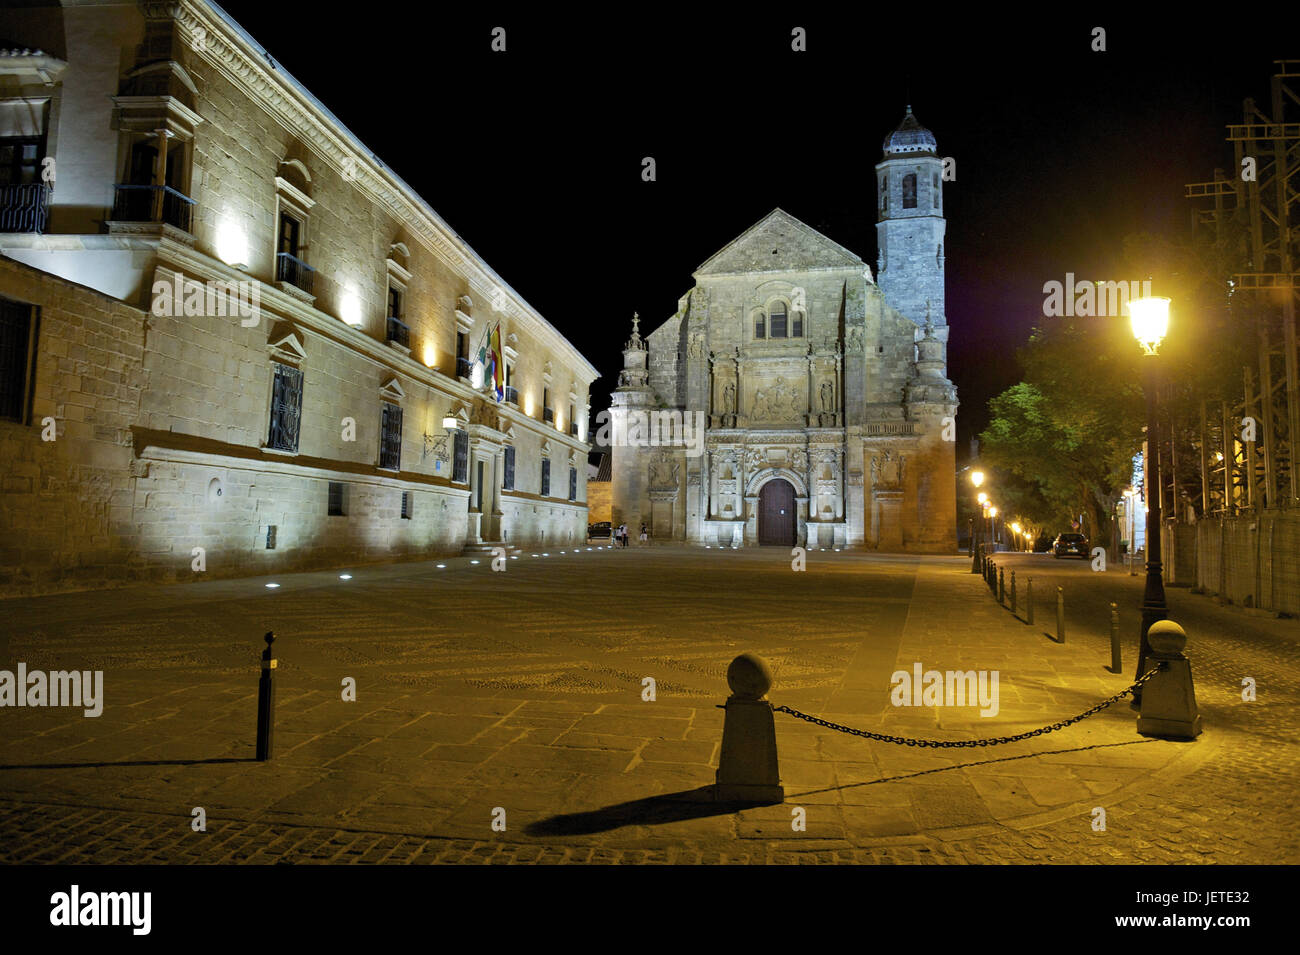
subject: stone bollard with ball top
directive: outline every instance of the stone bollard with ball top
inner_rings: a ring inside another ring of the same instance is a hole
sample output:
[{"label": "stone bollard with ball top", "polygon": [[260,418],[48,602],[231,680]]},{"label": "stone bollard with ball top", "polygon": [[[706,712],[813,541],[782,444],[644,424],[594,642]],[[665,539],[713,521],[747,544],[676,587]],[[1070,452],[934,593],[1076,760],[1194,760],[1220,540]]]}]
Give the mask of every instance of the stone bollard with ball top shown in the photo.
[{"label": "stone bollard with ball top", "polygon": [[765,696],[774,681],[771,669],[761,657],[747,652],[736,657],[728,667],[727,680],[732,693],[726,702],[722,746],[714,793],[716,802],[745,802],[759,804],[778,804],[784,801],[784,790],[780,783],[773,708]]},{"label": "stone bollard with ball top", "polygon": [[1143,688],[1137,725],[1138,733],[1145,736],[1191,741],[1203,731],[1196,701],[1190,664],[1183,652],[1187,639],[1185,631],[1176,623],[1168,619],[1158,621],[1150,626],[1147,637],[1151,651],[1146,660],[1147,669],[1159,665],[1161,669]]}]

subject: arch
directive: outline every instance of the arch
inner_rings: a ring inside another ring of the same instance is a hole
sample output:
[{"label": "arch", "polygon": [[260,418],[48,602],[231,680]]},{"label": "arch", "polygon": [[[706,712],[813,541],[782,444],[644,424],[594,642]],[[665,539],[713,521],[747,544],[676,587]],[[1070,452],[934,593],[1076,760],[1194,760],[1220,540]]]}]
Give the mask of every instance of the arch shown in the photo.
[{"label": "arch", "polygon": [[757,500],[756,515],[757,542],[761,545],[770,545],[787,547],[794,546],[799,538],[799,506],[793,485],[784,478],[774,478],[764,483]]},{"label": "arch", "polygon": [[808,498],[807,484],[795,471],[785,468],[769,467],[754,473],[746,483],[745,496],[750,497],[758,495],[761,491],[762,486],[775,479],[781,479],[787,481],[794,487],[796,498]]}]

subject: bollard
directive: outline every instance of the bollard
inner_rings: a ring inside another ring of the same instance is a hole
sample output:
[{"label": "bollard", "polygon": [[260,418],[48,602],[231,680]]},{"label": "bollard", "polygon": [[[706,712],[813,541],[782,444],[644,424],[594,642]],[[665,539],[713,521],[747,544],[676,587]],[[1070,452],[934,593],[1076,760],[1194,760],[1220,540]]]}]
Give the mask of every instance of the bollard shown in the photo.
[{"label": "bollard", "polygon": [[1152,624],[1147,633],[1151,651],[1147,657],[1148,667],[1160,664],[1161,670],[1143,687],[1137,729],[1140,735],[1167,739],[1192,740],[1203,731],[1196,702],[1190,664],[1183,652],[1187,639],[1185,631],[1173,621],[1166,619]]},{"label": "bollard", "polygon": [[1111,672],[1118,674],[1122,672],[1121,653],[1117,603],[1111,602],[1110,607]]},{"label": "bollard", "polygon": [[1065,617],[1063,588],[1058,585],[1057,592],[1057,643],[1065,643]]},{"label": "bollard", "polygon": [[1032,577],[1027,577],[1027,584],[1026,607],[1026,623],[1031,626],[1034,624],[1034,610],[1032,584]]},{"label": "bollard", "polygon": [[267,761],[272,757],[274,720],[274,671],[277,666],[277,660],[273,659],[271,646],[275,638],[274,632],[267,632],[264,638],[267,645],[262,654],[261,675],[259,682],[256,753],[256,761]]},{"label": "bollard", "polygon": [[1017,594],[1016,575],[1013,569],[1011,576],[1010,601],[1010,608],[1013,615],[1017,615]]},{"label": "bollard", "polygon": [[727,671],[727,680],[732,693],[726,702],[722,743],[713,799],[718,802],[744,802],[775,805],[784,801],[784,791],[780,784],[773,709],[765,695],[771,687],[773,679],[770,666],[754,653],[743,653],[733,660]]},{"label": "bollard", "polygon": [[1005,604],[1005,569],[1000,569],[998,576],[997,596],[999,604]]}]

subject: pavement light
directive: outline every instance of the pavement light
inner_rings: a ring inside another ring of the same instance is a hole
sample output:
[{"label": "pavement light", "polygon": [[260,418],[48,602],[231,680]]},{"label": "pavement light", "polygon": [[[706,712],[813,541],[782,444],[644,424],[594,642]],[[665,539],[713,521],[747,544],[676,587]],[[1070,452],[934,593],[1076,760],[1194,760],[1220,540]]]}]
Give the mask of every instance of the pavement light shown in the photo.
[{"label": "pavement light", "polygon": [[352,575],[348,574],[341,574],[338,579],[344,580],[348,580],[352,579]]},{"label": "pavement light", "polygon": [[549,557],[549,553],[545,552],[541,555],[544,557]]},{"label": "pavement light", "polygon": [[511,554],[510,559],[519,559],[518,555],[512,555]]},{"label": "pavement light", "polygon": [[530,555],[533,557],[537,557],[540,555],[538,554],[534,553]]},{"label": "pavement light", "polygon": [[271,582],[273,583],[267,583],[265,586],[270,589],[278,588],[280,585],[277,583]]},{"label": "pavement light", "polygon": [[470,563],[476,565],[480,562],[476,559],[472,559]]},{"label": "pavement light", "polygon": [[446,565],[440,563],[435,566],[440,569],[445,569]]}]

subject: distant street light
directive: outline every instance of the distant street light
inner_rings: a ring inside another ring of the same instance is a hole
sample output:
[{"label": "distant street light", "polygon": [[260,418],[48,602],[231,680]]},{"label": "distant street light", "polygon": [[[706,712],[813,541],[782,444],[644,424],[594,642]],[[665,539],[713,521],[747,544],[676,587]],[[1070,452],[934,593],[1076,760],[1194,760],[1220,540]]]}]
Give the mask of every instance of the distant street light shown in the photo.
[{"label": "distant street light", "polygon": [[[1128,302],[1133,333],[1148,360],[1144,361],[1144,387],[1147,409],[1147,452],[1143,462],[1147,480],[1146,539],[1147,572],[1142,609],[1141,635],[1136,678],[1145,673],[1147,656],[1150,652],[1148,633],[1153,624],[1167,618],[1167,606],[1163,584],[1160,533],[1160,491],[1158,419],[1158,349],[1168,330],[1170,298],[1152,297]],[[1134,692],[1133,705],[1140,707],[1142,688],[1138,687]]]},{"label": "distant street light", "polygon": [[971,473],[970,478],[973,485],[977,488],[981,486],[984,480],[984,472],[977,470]]}]

